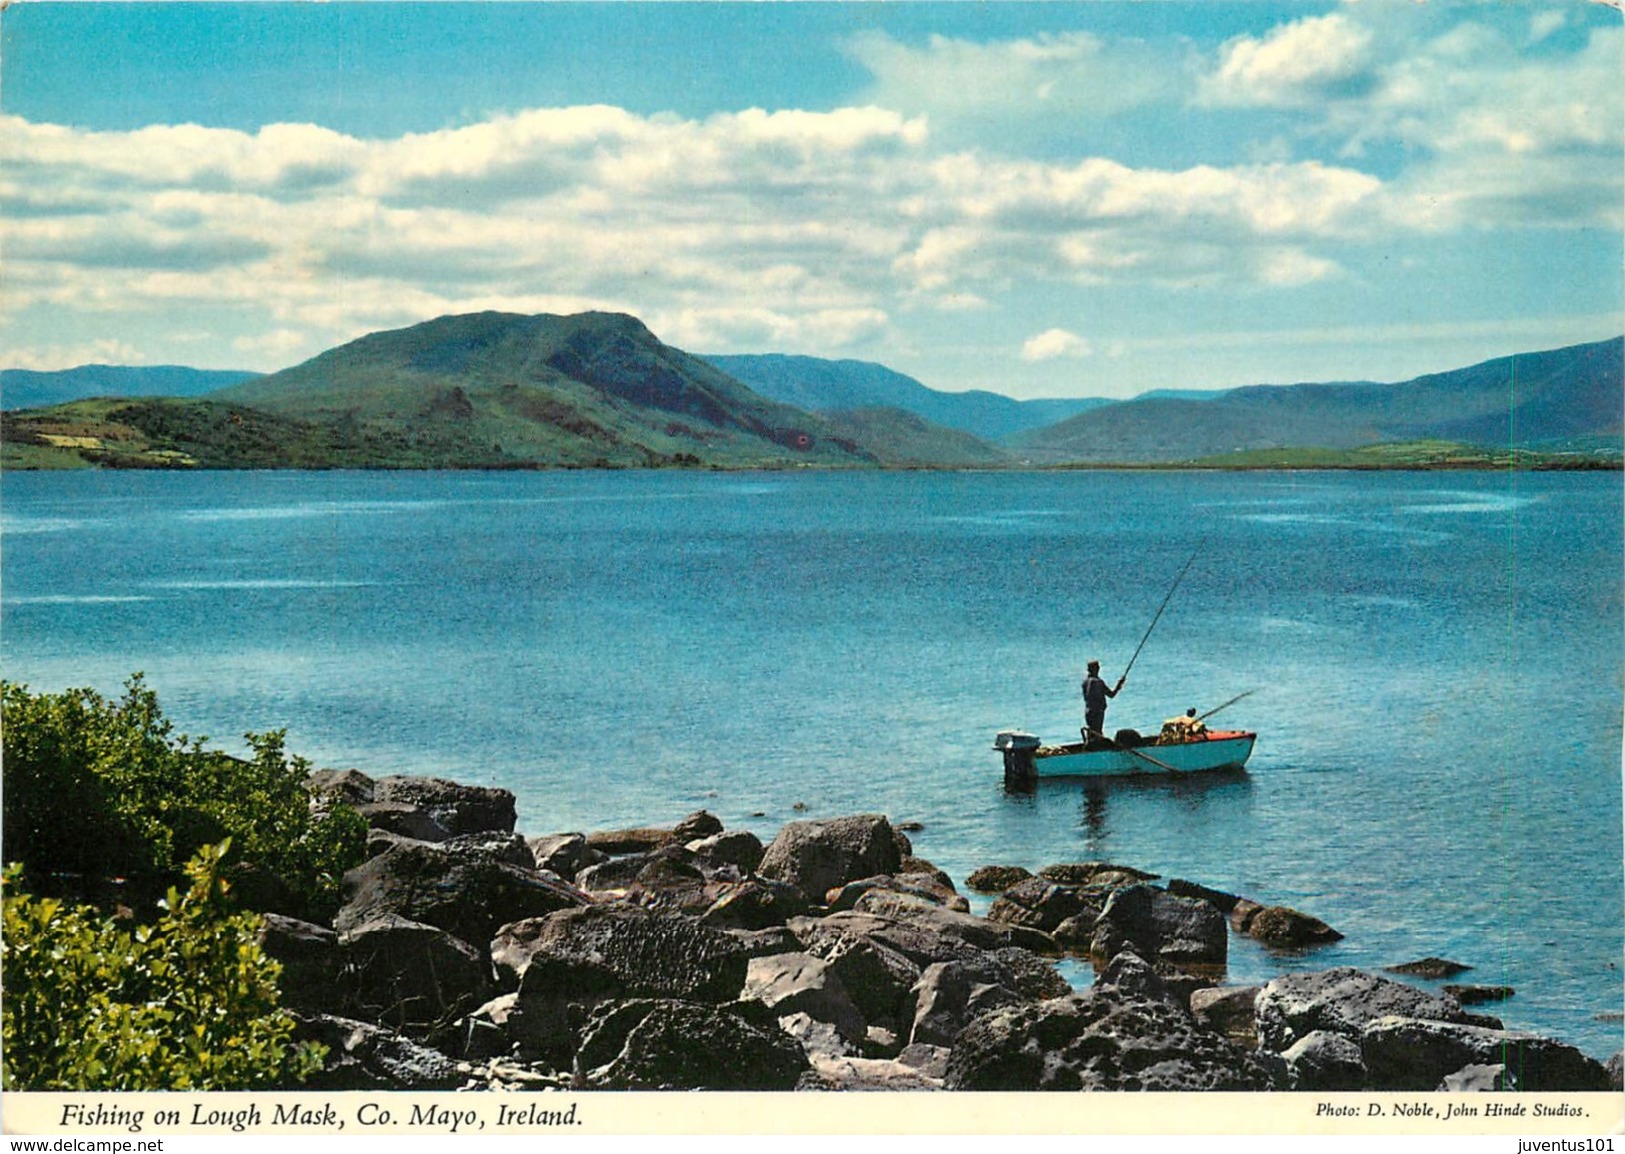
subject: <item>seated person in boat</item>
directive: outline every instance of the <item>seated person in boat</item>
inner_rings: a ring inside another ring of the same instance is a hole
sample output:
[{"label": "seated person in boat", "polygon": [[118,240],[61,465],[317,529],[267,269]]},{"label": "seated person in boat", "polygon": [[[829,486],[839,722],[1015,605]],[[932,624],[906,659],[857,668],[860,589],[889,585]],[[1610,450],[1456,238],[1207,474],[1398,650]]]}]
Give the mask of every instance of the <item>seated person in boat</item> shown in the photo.
[{"label": "seated person in boat", "polygon": [[1207,733],[1205,723],[1196,717],[1196,711],[1193,706],[1184,715],[1164,720],[1156,745],[1178,744],[1198,740]]}]

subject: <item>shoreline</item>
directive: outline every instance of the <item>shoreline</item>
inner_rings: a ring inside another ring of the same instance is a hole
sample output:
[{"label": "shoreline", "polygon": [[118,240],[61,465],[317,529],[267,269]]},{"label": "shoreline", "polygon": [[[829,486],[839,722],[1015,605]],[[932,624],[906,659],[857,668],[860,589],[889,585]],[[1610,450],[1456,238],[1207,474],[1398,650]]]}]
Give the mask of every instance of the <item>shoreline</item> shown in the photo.
[{"label": "shoreline", "polygon": [[[977,871],[961,883],[993,900],[985,915],[973,915],[957,881],[914,853],[907,835],[878,813],[787,822],[769,844],[700,810],[672,827],[528,835],[515,831],[513,793],[423,777],[383,777],[328,770],[311,775],[312,797],[350,803],[369,823],[368,859],[344,877],[342,908],[327,926],[269,914],[261,944],[284,965],[284,1003],[300,1017],[302,1034],[333,1048],[314,1088],[754,1089],[1403,1091],[1620,1088],[1620,1054],[1605,1064],[1554,1038],[1508,1029],[1472,1001],[1511,993],[1468,986],[1438,995],[1395,976],[1347,967],[1287,974],[1253,987],[1224,984],[1232,934],[1304,950],[1342,935],[1309,915],[1108,862],[1060,863],[1035,875],[1014,866]],[[1094,984],[1074,990],[1054,965],[1068,955],[1092,963]]]}]

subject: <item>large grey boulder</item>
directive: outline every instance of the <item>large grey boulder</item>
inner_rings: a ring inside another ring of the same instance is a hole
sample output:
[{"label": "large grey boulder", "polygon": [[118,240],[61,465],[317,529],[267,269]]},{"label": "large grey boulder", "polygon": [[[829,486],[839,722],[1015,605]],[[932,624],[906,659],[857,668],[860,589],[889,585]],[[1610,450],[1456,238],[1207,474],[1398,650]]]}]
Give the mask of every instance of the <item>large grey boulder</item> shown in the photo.
[{"label": "large grey boulder", "polygon": [[1257,997],[1263,987],[1254,985],[1238,987],[1208,987],[1191,992],[1189,1002],[1192,1013],[1198,1023],[1223,1035],[1232,1041],[1249,1049],[1258,1044],[1255,1026]]},{"label": "large grey boulder", "polygon": [[811,901],[822,902],[827,892],[857,879],[898,872],[902,857],[897,835],[885,816],[872,814],[787,823],[767,847],[757,871],[762,877],[787,882],[801,890]]},{"label": "large grey boulder", "polygon": [[530,838],[528,844],[537,868],[549,871],[567,879],[574,879],[577,873],[589,866],[607,859],[607,855],[589,848],[584,833],[574,832]]},{"label": "large grey boulder", "polygon": [[925,903],[961,912],[969,912],[969,901],[953,890],[951,885],[945,886],[932,873],[918,872],[893,875],[880,875],[855,880],[825,894],[825,904],[830,911],[853,910],[868,894],[875,893],[899,895]]},{"label": "large grey boulder", "polygon": [[791,1090],[810,1067],[801,1046],[776,1026],[755,1022],[733,1007],[666,999],[608,1002],[594,1011],[584,1027],[576,1061],[576,1076],[583,1087],[594,1089],[666,1090]]},{"label": "large grey boulder", "polygon": [[1141,883],[1114,889],[1097,919],[1089,952],[1108,959],[1127,947],[1145,959],[1159,958],[1178,963],[1217,965],[1225,963],[1228,947],[1228,931],[1224,915],[1206,901],[1176,896],[1160,888]]},{"label": "large grey boulder", "polygon": [[1570,1045],[1523,1032],[1492,1029],[1469,1024],[1393,1016],[1376,1019],[1365,1027],[1359,1042],[1371,1089],[1403,1091],[1437,1089],[1448,1076],[1469,1066],[1504,1065],[1506,1078],[1519,1092],[1600,1091],[1610,1088],[1605,1066]]},{"label": "large grey boulder", "polygon": [[861,1043],[866,1036],[867,1022],[831,965],[802,951],[751,959],[739,1000],[761,1004],[779,1019],[799,1013],[832,1027],[841,1038],[850,1043]]},{"label": "large grey boulder", "polygon": [[556,876],[513,864],[508,855],[516,851],[508,841],[487,842],[479,839],[461,844],[401,841],[345,874],[341,887],[342,904],[333,926],[342,933],[388,914],[439,927],[468,942],[486,945],[502,924],[590,903],[590,897]]},{"label": "large grey boulder", "polygon": [[1335,942],[1344,936],[1320,920],[1289,907],[1281,906],[1267,906],[1253,913],[1247,923],[1247,934],[1273,948],[1296,949]]},{"label": "large grey boulder", "polygon": [[440,1091],[460,1089],[470,1081],[471,1069],[437,1051],[379,1025],[331,1015],[296,1017],[296,1040],[320,1042],[328,1051],[323,1068],[290,1090],[313,1091],[388,1090]]},{"label": "large grey boulder", "polygon": [[[748,962],[745,946],[727,933],[681,915],[618,904],[560,910],[525,925],[505,927],[504,965],[522,972],[519,988],[523,999],[589,1000],[606,997],[625,998],[649,997],[722,1002],[736,1000],[743,986]],[[530,955],[522,964],[516,960],[521,947]]]},{"label": "large grey boulder", "polygon": [[1041,877],[1031,877],[1018,882],[1004,891],[992,904],[987,914],[989,920],[1033,928],[1053,934],[1061,924],[1072,918],[1087,918],[1090,923],[1099,916],[1110,894],[1108,888],[1055,882]]},{"label": "large grey boulder", "polygon": [[421,808],[451,835],[490,832],[512,833],[516,822],[515,796],[506,789],[468,785],[439,778],[410,776],[390,776],[377,779],[374,788],[374,801],[404,803]]},{"label": "large grey boulder", "polygon": [[[1392,1015],[1441,1021],[1464,1021],[1464,1014],[1455,999],[1432,995],[1412,986],[1351,967],[1340,967],[1329,970],[1286,975],[1268,982],[1255,1001],[1256,1027],[1261,1047],[1280,1053],[1314,1030],[1325,1030],[1359,1040],[1367,1025],[1384,1016]],[[1452,1071],[1467,1063],[1453,1065]]]},{"label": "large grey boulder", "polygon": [[282,1006],[310,1014],[339,1013],[345,1008],[346,999],[343,961],[336,932],[330,928],[276,914],[262,914],[257,938],[262,950],[283,967],[279,984]]},{"label": "large grey boulder", "polygon": [[1367,1084],[1368,1078],[1360,1044],[1345,1035],[1317,1029],[1305,1035],[1282,1053],[1293,1089],[1307,1091],[1348,1091],[1361,1089]]},{"label": "large grey boulder", "polygon": [[963,1028],[982,1013],[1029,1001],[1013,988],[1015,980],[1006,968],[990,958],[982,963],[958,961],[935,963],[925,968],[909,995],[913,1012],[908,1014],[908,1044],[948,1047]]},{"label": "large grey boulder", "polygon": [[391,914],[382,914],[339,935],[339,948],[357,1013],[394,1029],[425,1030],[460,1016],[488,999],[492,988],[490,969],[480,950],[439,928]]},{"label": "large grey boulder", "polygon": [[1255,1091],[1276,1088],[1275,1080],[1266,1064],[1215,1034],[1201,1028],[1173,1001],[1147,997],[1110,986],[1097,986],[1079,994],[995,1011],[978,1017],[956,1036],[943,1085],[948,1090],[1034,1091],[1041,1090]]}]

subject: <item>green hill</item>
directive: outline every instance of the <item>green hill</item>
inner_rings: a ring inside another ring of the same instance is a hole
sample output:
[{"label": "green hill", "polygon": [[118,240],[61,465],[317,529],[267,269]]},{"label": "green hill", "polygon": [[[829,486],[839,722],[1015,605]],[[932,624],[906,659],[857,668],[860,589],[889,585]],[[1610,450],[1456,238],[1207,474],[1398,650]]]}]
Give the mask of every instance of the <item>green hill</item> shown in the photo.
[{"label": "green hill", "polygon": [[717,464],[721,465],[809,464],[846,465],[872,462],[872,457],[821,418],[761,397],[700,359],[661,343],[640,321],[627,315],[598,313],[567,316],[482,313],[444,317],[404,329],[368,335],[287,370],[212,394],[212,399],[332,427],[348,437],[394,444],[415,463],[445,466]]},{"label": "green hill", "polygon": [[1245,387],[1202,400],[1150,396],[1082,413],[1056,425],[1006,440],[1013,453],[1038,463],[1083,462],[1181,462],[1227,454],[1293,448],[1347,450],[1380,443],[1440,440],[1505,450],[1554,451],[1580,444],[1619,451],[1625,395],[1621,337],[1606,341],[1508,357],[1394,384],[1310,384]]}]

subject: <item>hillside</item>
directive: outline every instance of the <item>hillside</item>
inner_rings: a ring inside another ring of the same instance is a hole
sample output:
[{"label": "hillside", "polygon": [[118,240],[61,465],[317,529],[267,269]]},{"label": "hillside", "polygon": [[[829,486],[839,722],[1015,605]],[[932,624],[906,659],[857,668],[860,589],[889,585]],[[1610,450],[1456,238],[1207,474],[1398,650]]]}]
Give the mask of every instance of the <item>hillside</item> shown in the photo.
[{"label": "hillside", "polygon": [[869,463],[873,458],[823,419],[759,396],[698,358],[664,345],[635,317],[598,312],[567,316],[482,313],[441,318],[399,330],[371,334],[294,367],[214,394],[213,399],[392,443],[418,461],[449,466],[715,464],[809,463],[831,465]]},{"label": "hillside", "polygon": [[1358,383],[1244,387],[1201,400],[1151,396],[1083,413],[1047,428],[1011,437],[1006,444],[1017,456],[1039,463],[1080,462],[1176,462],[1251,451],[1289,448],[1352,449],[1380,443],[1434,440],[1505,449],[1548,450],[1605,445],[1618,454],[1625,401],[1624,341],[1617,339],[1508,357],[1394,384]]},{"label": "hillside", "polygon": [[1024,401],[986,391],[952,393],[931,389],[917,380],[879,364],[854,360],[829,360],[809,356],[763,355],[708,355],[704,359],[765,396],[813,412],[882,408],[907,410],[933,423],[993,441],[1056,423],[1075,414],[1113,402],[1099,398],[1036,399]]},{"label": "hillside", "polygon": [[252,379],[258,375],[252,372],[227,370],[203,370],[179,366],[118,366],[92,364],[59,371],[0,369],[0,408],[11,410],[36,408],[96,397],[197,396]]},{"label": "hillside", "polygon": [[934,424],[907,410],[890,407],[867,407],[829,412],[823,415],[851,441],[862,446],[882,465],[897,467],[985,467],[1009,464],[1010,456],[1000,448],[968,433]]}]

